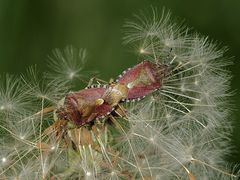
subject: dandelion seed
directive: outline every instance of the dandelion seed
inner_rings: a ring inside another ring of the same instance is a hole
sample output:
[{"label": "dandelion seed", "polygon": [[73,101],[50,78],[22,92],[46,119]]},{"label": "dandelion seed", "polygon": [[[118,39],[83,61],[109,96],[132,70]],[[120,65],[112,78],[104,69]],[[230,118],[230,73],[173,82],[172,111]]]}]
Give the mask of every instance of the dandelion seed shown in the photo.
[{"label": "dandelion seed", "polygon": [[171,115],[167,113],[166,116],[167,120],[168,119],[172,116]]},{"label": "dandelion seed", "polygon": [[194,84],[197,86],[199,82],[196,80],[195,79]]},{"label": "dandelion seed", "polygon": [[7,160],[4,156],[2,159],[2,163],[5,163]]},{"label": "dandelion seed", "polygon": [[62,51],[56,48],[53,52],[53,56],[49,57],[50,60],[48,65],[51,70],[50,73],[46,73],[46,77],[55,80],[57,80],[62,83],[66,83],[73,82],[74,79],[80,80],[84,80],[84,77],[86,77],[88,72],[84,71],[85,64],[87,55],[86,50],[82,49],[78,49],[71,46],[68,46]]},{"label": "dandelion seed", "polygon": [[75,74],[74,72],[70,72],[69,74],[69,78],[72,79],[74,78]]},{"label": "dandelion seed", "polygon": [[91,172],[86,172],[87,177],[88,176],[91,176]]},{"label": "dandelion seed", "polygon": [[143,54],[147,52],[145,50],[141,48],[140,51],[141,54]]},{"label": "dandelion seed", "polygon": [[8,74],[1,78],[0,87],[0,109],[4,114],[11,113],[20,114],[29,110],[30,108],[29,101],[28,103],[29,97],[27,97],[27,91],[21,82],[21,79],[16,77],[12,75],[8,75]]},{"label": "dandelion seed", "polygon": [[0,110],[4,110],[5,108],[6,107],[2,105],[1,107],[0,105]]},{"label": "dandelion seed", "polygon": [[152,137],[151,136],[150,141],[154,142],[154,138]]}]

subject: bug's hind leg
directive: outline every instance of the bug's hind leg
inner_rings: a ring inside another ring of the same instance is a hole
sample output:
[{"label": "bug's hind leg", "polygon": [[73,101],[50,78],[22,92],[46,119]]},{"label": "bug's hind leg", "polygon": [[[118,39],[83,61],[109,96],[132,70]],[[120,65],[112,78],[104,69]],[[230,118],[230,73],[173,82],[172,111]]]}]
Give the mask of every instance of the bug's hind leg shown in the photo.
[{"label": "bug's hind leg", "polygon": [[115,109],[114,112],[120,117],[126,117],[127,115],[127,111],[122,105],[118,104]]},{"label": "bug's hind leg", "polygon": [[109,84],[114,80],[111,80],[108,82],[99,78],[95,77],[92,77],[89,81],[87,85],[87,88],[89,88],[93,85],[95,84],[95,83],[100,85],[101,83],[105,84]]},{"label": "bug's hind leg", "polygon": [[115,108],[115,110],[110,114],[108,119],[110,123],[111,124],[115,124],[116,126],[117,119],[114,117],[118,117],[123,118],[127,117],[127,110],[122,106],[118,104]]}]

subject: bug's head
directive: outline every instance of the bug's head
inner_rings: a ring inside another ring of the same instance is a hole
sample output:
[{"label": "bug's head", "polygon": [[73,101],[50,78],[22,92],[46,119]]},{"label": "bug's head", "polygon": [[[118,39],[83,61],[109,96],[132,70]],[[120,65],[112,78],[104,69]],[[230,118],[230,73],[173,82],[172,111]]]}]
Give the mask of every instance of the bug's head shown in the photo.
[{"label": "bug's head", "polygon": [[78,99],[76,98],[74,93],[70,93],[65,97],[63,105],[61,106],[55,111],[57,119],[60,120],[65,120],[77,126],[80,126],[86,124],[86,114],[90,112],[88,106],[85,107],[78,103]]},{"label": "bug's head", "polygon": [[159,78],[160,79],[162,79],[166,77],[170,74],[170,69],[169,65],[165,64],[158,64],[156,69],[157,75]]},{"label": "bug's head", "polygon": [[58,119],[61,120],[69,120],[70,119],[69,114],[71,113],[67,110],[69,109],[64,106],[62,106],[58,108],[55,113],[56,113]]}]

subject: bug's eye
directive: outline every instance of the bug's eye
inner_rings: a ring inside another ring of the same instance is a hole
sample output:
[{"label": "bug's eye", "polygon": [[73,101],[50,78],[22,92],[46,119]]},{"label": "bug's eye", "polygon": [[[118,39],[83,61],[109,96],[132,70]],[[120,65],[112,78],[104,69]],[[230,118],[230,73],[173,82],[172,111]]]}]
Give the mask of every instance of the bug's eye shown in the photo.
[{"label": "bug's eye", "polygon": [[64,120],[67,120],[67,115],[65,115],[64,118]]}]

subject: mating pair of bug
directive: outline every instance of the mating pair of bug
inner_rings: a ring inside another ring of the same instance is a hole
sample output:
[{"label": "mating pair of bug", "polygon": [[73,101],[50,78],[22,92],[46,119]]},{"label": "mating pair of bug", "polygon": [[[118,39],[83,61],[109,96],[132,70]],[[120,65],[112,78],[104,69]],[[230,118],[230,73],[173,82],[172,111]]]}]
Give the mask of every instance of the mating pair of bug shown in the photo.
[{"label": "mating pair of bug", "polygon": [[64,100],[63,105],[56,109],[55,114],[56,112],[57,120],[55,123],[56,127],[59,122],[62,127],[69,123],[74,125],[75,127],[79,127],[85,125],[90,124],[96,120],[107,117],[107,116],[111,115],[119,109],[121,103],[125,101],[132,101],[139,100],[157,90],[162,87],[162,80],[167,76],[168,72],[168,66],[163,64],[157,64],[150,61],[143,61],[132,68],[130,68],[121,75],[120,75],[118,79],[106,85],[92,86],[88,87],[85,89],[67,94]]},{"label": "mating pair of bug", "polygon": [[112,113],[115,109],[117,105],[122,102],[127,101],[132,101],[140,99],[160,88],[163,80],[167,73],[167,65],[156,64],[149,61],[143,61],[135,66],[123,72],[115,82],[113,82],[108,85],[96,86],[91,86],[77,92],[72,92],[68,94],[65,98],[63,106],[57,109],[56,112],[58,119],[63,120],[71,121],[77,126],[81,126],[89,123],[96,119],[103,118]]}]

